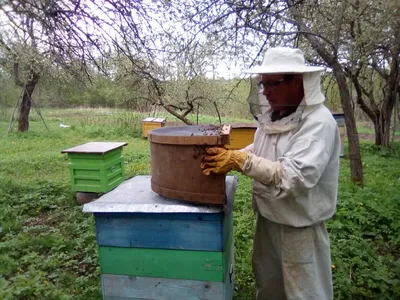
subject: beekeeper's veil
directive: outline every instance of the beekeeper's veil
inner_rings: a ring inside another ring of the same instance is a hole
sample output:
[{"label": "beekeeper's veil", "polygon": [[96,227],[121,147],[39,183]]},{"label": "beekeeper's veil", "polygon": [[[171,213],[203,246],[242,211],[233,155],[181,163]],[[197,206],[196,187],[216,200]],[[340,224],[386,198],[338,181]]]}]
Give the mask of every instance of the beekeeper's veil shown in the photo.
[{"label": "beekeeper's veil", "polygon": [[[260,127],[268,133],[274,133],[283,132],[295,128],[300,121],[305,107],[323,103],[325,98],[321,91],[321,87],[320,82],[322,67],[306,66],[304,56],[300,49],[287,48],[283,47],[271,48],[265,53],[264,59],[261,65],[252,68],[246,72],[254,75],[250,79],[251,84],[248,99],[251,114],[260,123]],[[261,79],[261,74],[302,74],[303,78],[304,94],[304,98],[295,113],[278,121],[272,122],[270,116],[271,112],[271,108],[266,98],[263,94],[263,91],[258,88],[258,83]]]}]

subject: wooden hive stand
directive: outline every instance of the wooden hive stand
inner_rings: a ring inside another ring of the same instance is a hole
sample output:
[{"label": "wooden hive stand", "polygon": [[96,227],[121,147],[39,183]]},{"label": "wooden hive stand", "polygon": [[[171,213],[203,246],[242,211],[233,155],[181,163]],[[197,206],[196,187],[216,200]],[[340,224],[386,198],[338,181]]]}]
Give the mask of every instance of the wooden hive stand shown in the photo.
[{"label": "wooden hive stand", "polygon": [[233,299],[234,275],[233,201],[237,185],[236,177],[226,176],[227,205],[223,206],[213,206],[197,205],[160,196],[152,191],[150,185],[151,176],[136,176],[126,181],[115,189],[96,200],[83,206],[83,211],[95,214],[96,232],[99,254],[103,300],[118,299],[168,299],[185,300],[189,299],[228,300]]}]

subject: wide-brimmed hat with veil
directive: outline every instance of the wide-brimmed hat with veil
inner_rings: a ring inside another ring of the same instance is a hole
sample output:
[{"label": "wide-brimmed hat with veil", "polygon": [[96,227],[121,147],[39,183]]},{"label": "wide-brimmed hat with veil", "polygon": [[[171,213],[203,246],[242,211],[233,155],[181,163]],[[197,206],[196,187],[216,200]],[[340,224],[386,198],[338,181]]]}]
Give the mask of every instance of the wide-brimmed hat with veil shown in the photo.
[{"label": "wide-brimmed hat with veil", "polygon": [[259,74],[289,74],[302,73],[317,72],[325,69],[322,67],[314,66],[310,66],[306,65],[304,56],[303,52],[299,49],[295,48],[279,47],[274,47],[276,48],[271,48],[266,51],[262,64],[258,66],[255,66],[246,71],[246,73]]},{"label": "wide-brimmed hat with veil", "polygon": [[265,130],[271,133],[275,133],[289,130],[297,126],[301,119],[305,106],[310,106],[317,105],[324,102],[325,98],[321,91],[320,83],[321,73],[324,69],[323,67],[306,65],[304,56],[302,50],[295,48],[278,47],[268,49],[265,54],[261,65],[250,68],[246,73],[262,75],[263,74],[302,74],[304,91],[304,98],[295,113],[289,117],[271,123],[269,116],[270,106],[265,96],[263,95],[263,91],[259,89],[257,84],[260,79],[252,77],[250,80],[251,84],[249,94],[247,101],[249,104],[251,113],[258,122],[262,124]]}]

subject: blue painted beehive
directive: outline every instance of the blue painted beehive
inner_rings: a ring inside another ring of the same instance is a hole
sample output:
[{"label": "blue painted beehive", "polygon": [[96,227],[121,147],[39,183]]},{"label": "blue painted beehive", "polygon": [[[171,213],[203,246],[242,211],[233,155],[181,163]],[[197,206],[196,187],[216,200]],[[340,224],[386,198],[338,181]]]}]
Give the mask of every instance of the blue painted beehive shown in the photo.
[{"label": "blue painted beehive", "polygon": [[96,232],[100,264],[103,299],[172,299],[185,300],[189,299],[226,300],[233,298],[234,272],[233,218],[232,208],[237,184],[235,177],[228,176],[226,180],[227,202],[225,207],[197,205],[163,197],[153,192],[150,186],[151,176],[137,176],[126,181],[112,191],[104,195],[95,201],[84,205],[83,211],[94,213],[96,224]]}]

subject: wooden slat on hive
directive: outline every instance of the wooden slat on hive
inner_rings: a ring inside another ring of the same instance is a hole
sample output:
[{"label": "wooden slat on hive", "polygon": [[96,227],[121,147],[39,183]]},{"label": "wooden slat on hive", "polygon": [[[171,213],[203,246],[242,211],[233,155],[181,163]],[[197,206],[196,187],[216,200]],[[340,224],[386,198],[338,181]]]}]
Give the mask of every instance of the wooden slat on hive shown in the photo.
[{"label": "wooden slat on hive", "polygon": [[205,126],[200,125],[196,126],[189,126],[186,125],[182,126],[171,126],[160,128],[149,133],[148,137],[150,142],[154,143],[176,145],[191,145],[214,146],[228,144],[229,142],[229,137],[231,126],[211,126],[213,125]]},{"label": "wooden slat on hive", "polygon": [[226,216],[222,213],[209,214],[193,213],[182,214],[176,213],[170,213],[166,214],[154,213],[147,214],[139,213],[119,213],[103,214],[99,213],[95,214],[96,226],[97,242],[99,246],[166,249],[178,249],[212,251],[224,251],[224,244],[228,238],[232,224],[232,214]]},{"label": "wooden slat on hive", "polygon": [[85,144],[84,144],[67,149],[61,151],[61,153],[87,153],[100,154],[104,155],[106,153],[119,148],[127,145],[127,143],[125,142],[90,142]]},{"label": "wooden slat on hive", "polygon": [[221,299],[228,300],[232,300],[233,298],[234,293],[235,275],[235,266],[234,245],[234,241],[233,232],[230,234],[232,234],[227,241],[225,248],[227,250],[225,250],[227,255],[224,255],[224,259],[229,263],[225,264],[224,263],[225,268],[224,289],[224,297]]},{"label": "wooden slat on hive", "polygon": [[154,299],[161,300],[165,299],[184,300],[205,300],[230,300],[233,298],[234,284],[234,274],[228,271],[234,271],[231,265],[234,266],[234,253],[233,240],[230,238],[229,254],[225,258],[229,258],[228,263],[223,263],[227,267],[227,271],[225,275],[224,282],[219,282],[160,278],[134,276],[103,274],[101,275],[103,295],[103,300],[113,300]]},{"label": "wooden slat on hive", "polygon": [[225,260],[223,256],[230,255],[225,252],[197,251],[153,249],[133,248],[106,247],[99,247],[100,264],[101,274],[131,275],[136,276],[196,280],[202,280],[220,282],[224,281],[225,275],[224,264]]},{"label": "wooden slat on hive", "polygon": [[115,275],[107,274],[102,274],[103,299],[172,299],[179,300],[198,299],[219,300],[223,299],[224,291],[224,284],[221,282],[202,281],[160,278],[156,278],[132,276]]}]

